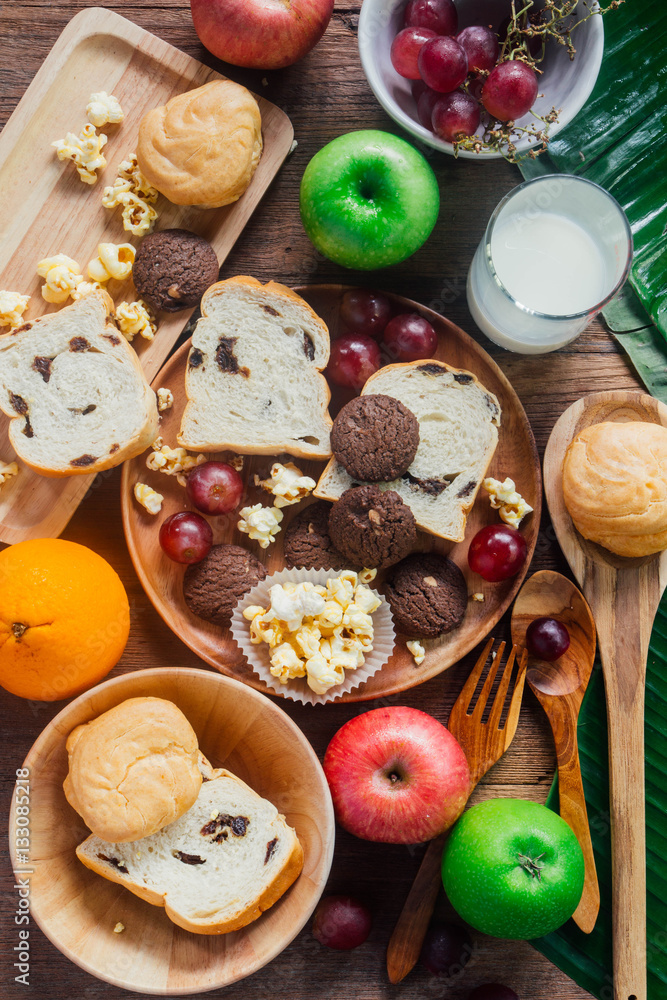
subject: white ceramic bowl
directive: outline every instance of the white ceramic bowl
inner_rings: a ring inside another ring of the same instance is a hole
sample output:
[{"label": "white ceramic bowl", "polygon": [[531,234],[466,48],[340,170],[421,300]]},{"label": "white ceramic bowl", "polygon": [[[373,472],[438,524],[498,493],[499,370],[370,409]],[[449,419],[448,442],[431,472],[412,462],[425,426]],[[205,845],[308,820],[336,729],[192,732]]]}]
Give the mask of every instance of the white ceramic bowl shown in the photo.
[{"label": "white ceramic bowl", "polygon": [[[453,155],[454,151],[452,144],[438,138],[418,122],[410,81],[398,76],[391,63],[390,49],[394,37],[403,26],[403,11],[407,0],[363,0],[358,33],[361,62],[368,81],[377,99],[391,117],[414,138],[431,147]],[[572,37],[576,50],[575,60],[571,62],[564,46],[552,45],[541,66],[543,73],[539,80],[539,96],[534,106],[536,113],[544,115],[554,107],[561,110],[558,123],[551,126],[548,134],[552,137],[575,117],[587,100],[596,82],[602,59],[604,44],[603,17],[595,16],[577,28]],[[459,30],[471,24],[500,24],[508,9],[507,0],[456,0],[459,16]],[[474,159],[497,159],[503,154],[493,151],[483,151],[478,154],[472,151],[459,150],[459,157]],[[535,145],[527,139],[516,141],[517,151],[524,152]],[[529,113],[517,122],[525,125],[537,121]]]}]

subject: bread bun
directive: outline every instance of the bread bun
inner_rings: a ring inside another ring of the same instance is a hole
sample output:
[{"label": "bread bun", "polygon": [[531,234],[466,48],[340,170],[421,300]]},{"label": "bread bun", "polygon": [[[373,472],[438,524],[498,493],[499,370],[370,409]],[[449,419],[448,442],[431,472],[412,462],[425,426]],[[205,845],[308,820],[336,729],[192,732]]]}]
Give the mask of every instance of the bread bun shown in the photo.
[{"label": "bread bun", "polygon": [[127,700],[88,723],[76,727],[68,737],[69,772],[63,784],[66,798],[95,835],[106,841],[118,843],[133,841],[151,835],[177,819],[191,807],[196,800],[202,783],[197,737],[187,719],[175,704],[159,698],[140,697]]},{"label": "bread bun", "polygon": [[137,158],[140,170],[154,187],[174,204],[219,207],[235,202],[247,189],[262,153],[261,116],[257,102],[247,89],[229,80],[217,80],[173,98],[165,106],[149,111],[143,118],[139,127]]},{"label": "bread bun", "polygon": [[628,422],[604,422],[590,426],[579,433],[571,443],[566,454],[563,471],[563,492],[566,506],[575,526],[582,536],[599,544],[620,556],[641,557],[667,549],[667,428],[659,424],[632,421]]}]

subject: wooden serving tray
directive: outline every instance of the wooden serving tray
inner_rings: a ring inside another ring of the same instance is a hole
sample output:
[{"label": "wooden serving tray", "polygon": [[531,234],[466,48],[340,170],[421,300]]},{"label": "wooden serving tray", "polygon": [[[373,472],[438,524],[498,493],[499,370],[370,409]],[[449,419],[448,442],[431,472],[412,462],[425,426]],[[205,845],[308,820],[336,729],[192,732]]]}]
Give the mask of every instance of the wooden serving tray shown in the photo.
[{"label": "wooden serving tray", "polygon": [[[397,312],[418,312],[429,320],[438,334],[439,345],[434,357],[455,367],[471,371],[499,400],[502,411],[499,443],[487,474],[501,480],[509,476],[534,510],[521,526],[528,546],[527,560],[518,576],[501,583],[486,583],[467,568],[467,550],[473,535],[486,524],[500,522],[497,512],[491,509],[487,494],[481,489],[468,519],[465,541],[455,544],[420,532],[420,549],[448,554],[464,572],[469,593],[483,592],[484,602],[470,601],[461,628],[425,643],[426,657],[419,667],[405,646],[405,637],[398,637],[392,658],[372,679],[341,698],[353,702],[385,697],[424,682],[458,661],[486,636],[513,601],[531,561],[539,529],[541,505],[541,481],[539,459],[527,417],[512,386],[489,355],[462,330],[438,314],[410,300],[391,295]],[[173,477],[146,469],[146,453],[124,463],[121,492],[124,528],[130,554],[140,580],[153,605],[174,633],[210,665],[266,693],[275,694],[254,674],[228,631],[191,614],[183,598],[182,583],[185,567],[169,560],[158,545],[159,526],[168,515],[191,508],[185,491]],[[238,512],[210,519],[215,543],[231,543],[247,547],[274,573],[284,569],[282,546],[284,531],[303,503],[283,508],[284,519],[275,542],[266,550],[237,530]],[[175,405],[162,415],[160,432],[165,444],[174,447],[185,402],[184,377],[190,341],[171,357],[152,384],[172,389]],[[339,332],[339,304],[346,287],[337,285],[305,286],[296,289],[327,323],[333,340]],[[246,487],[242,504],[270,503],[271,496],[253,483],[255,474],[265,479],[277,457],[246,456],[242,473]],[[151,516],[132,496],[135,482],[148,483],[165,497],[160,515]],[[281,461],[294,461],[306,474],[317,480],[326,463],[281,457]],[[352,394],[335,390],[329,409],[333,417]],[[228,461],[230,452],[207,456]],[[382,590],[383,574],[372,584]]]},{"label": "wooden serving tray", "polygon": [[[80,12],[69,22],[0,135],[0,288],[31,295],[24,321],[57,309],[42,300],[36,268],[39,259],[62,252],[77,260],[84,273],[100,242],[141,242],[123,229],[120,209],[108,210],[100,204],[104,186],[113,182],[118,164],[136,148],[139,123],[145,112],[168,101],[172,97],[222,76],[113,11],[96,7]],[[156,228],[182,227],[198,233],[212,244],[222,264],[290,150],[294,132],[286,114],[259,96],[265,150],[248,190],[236,203],[220,209],[204,210],[173,205],[160,195],[156,207],[159,213]],[[20,473],[0,489],[0,541],[12,543],[28,538],[60,535],[95,477],[89,475],[52,479],[36,475],[19,461]],[[85,108],[91,93],[105,90],[119,98],[126,116],[123,123],[102,128],[109,140],[104,150],[108,163],[94,186],[83,184],[72,163],[59,161],[50,143],[70,131],[78,133],[86,121]],[[157,373],[192,314],[192,309],[161,315],[157,336],[150,343],[137,336],[133,342],[149,380]],[[137,298],[132,282],[109,282],[108,289],[115,302]],[[9,419],[0,413],[0,460],[11,461],[15,457],[7,437]]]}]

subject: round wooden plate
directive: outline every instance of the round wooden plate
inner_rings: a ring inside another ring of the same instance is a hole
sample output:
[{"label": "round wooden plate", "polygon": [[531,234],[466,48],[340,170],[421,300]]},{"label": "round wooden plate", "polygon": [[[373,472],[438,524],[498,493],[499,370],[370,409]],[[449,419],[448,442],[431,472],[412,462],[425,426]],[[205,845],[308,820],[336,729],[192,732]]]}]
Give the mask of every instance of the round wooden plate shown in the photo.
[{"label": "round wooden plate", "polygon": [[[469,594],[484,593],[484,602],[470,600],[464,622],[457,631],[425,643],[426,657],[419,667],[405,646],[405,639],[399,637],[392,657],[377,675],[341,699],[353,702],[388,696],[421,683],[455,663],[485,637],[509,607],[527,571],[537,539],[541,507],[541,481],[538,454],[525,411],[506,377],[485,351],[460,328],[433,311],[401,296],[390,296],[399,312],[417,311],[432,323],[440,340],[434,358],[474,373],[486,388],[498,397],[502,411],[499,442],[487,475],[500,479],[513,478],[520,493],[535,510],[521,525],[528,547],[528,557],[521,573],[504,583],[488,584],[468,569],[467,553],[470,540],[483,525],[499,522],[497,512],[491,509],[486,493],[481,490],[469,516],[465,541],[453,544],[420,532],[421,548],[448,554],[465,573]],[[185,568],[167,559],[158,542],[159,524],[171,513],[191,508],[184,489],[171,477],[146,469],[146,454],[124,463],[121,500],[126,539],[135,568],[149,599],[170,628],[207,663],[265,692],[273,694],[252,671],[228,632],[189,613],[181,592]],[[160,433],[166,445],[175,446],[185,401],[184,377],[189,341],[170,358],[152,384],[154,388],[168,387],[174,395],[174,406],[162,415]],[[247,546],[266,564],[269,574],[283,569],[282,531],[267,551],[234,528],[239,514],[210,518],[215,541]],[[333,340],[339,332],[339,304],[346,286],[324,285],[296,288],[328,325]],[[271,496],[253,484],[255,474],[265,479],[276,457],[246,457],[242,474],[247,487],[242,504],[267,503]],[[162,511],[157,517],[149,515],[132,496],[135,482],[147,483],[165,496]],[[283,458],[296,462],[305,474],[317,479],[326,463]],[[352,395],[335,389],[330,406],[332,417]],[[284,508],[283,530],[304,504]],[[228,460],[229,452],[208,456]],[[375,585],[382,589],[381,575]]]},{"label": "round wooden plate", "polygon": [[[133,672],[99,684],[67,705],[47,726],[29,752],[23,766],[29,770],[31,799],[30,830],[30,865],[19,863],[13,836],[10,840],[12,863],[17,879],[28,866],[31,914],[44,933],[63,954],[90,974],[126,990],[170,996],[198,993],[226,986],[257,971],[284,950],[308,921],[326,885],[333,855],[335,831],[333,808],[327,782],[316,755],[300,730],[276,704],[232,679],[201,669],[169,667]],[[197,733],[200,749],[216,768],[224,765],[277,807],[296,830],[304,850],[304,870],[284,896],[257,920],[236,932],[215,936],[192,934],[171,923],[163,909],[143,901],[123,887],[89,870],[77,859],[74,848],[90,834],[87,827],[65,798],[62,785],[69,766],[65,743],[70,731],[131,697],[155,696],[173,701],[184,713]],[[16,791],[10,809],[10,830],[16,829]],[[123,933],[113,933],[118,922],[124,925]]]}]

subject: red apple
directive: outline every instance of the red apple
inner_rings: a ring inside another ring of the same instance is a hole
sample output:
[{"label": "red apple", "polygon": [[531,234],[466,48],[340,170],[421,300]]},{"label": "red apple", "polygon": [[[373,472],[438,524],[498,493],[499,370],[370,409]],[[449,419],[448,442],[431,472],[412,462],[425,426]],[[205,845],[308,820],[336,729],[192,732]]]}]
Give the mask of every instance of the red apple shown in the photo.
[{"label": "red apple", "polygon": [[333,0],[215,0],[191,0],[191,9],[195,29],[202,43],[214,55],[228,63],[240,66],[263,69],[278,69],[290,65],[300,59],[318,42],[327,26],[333,10]]},{"label": "red apple", "polygon": [[331,791],[337,819],[347,831],[363,839],[386,843],[418,843],[430,840],[450,827],[462,812],[471,791],[469,766],[460,745],[444,726],[431,716],[415,708],[396,706],[372,710],[350,720],[334,735],[326,751],[323,766]]}]

